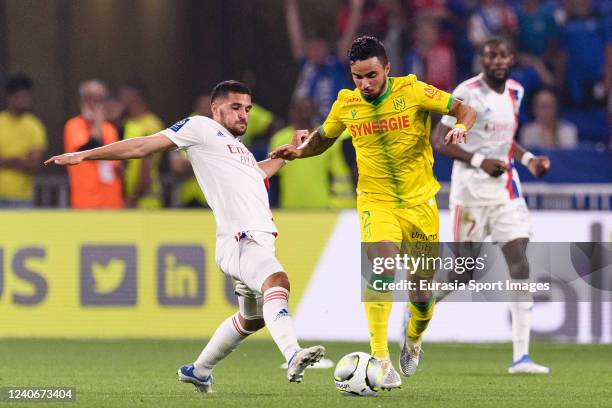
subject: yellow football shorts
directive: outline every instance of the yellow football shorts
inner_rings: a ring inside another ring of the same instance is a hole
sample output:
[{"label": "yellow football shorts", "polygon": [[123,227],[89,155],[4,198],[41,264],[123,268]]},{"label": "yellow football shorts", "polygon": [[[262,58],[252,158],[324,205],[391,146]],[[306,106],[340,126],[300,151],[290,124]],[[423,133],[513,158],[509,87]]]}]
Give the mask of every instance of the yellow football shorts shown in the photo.
[{"label": "yellow football shorts", "polygon": [[[371,243],[385,241],[396,243],[401,253],[406,253],[412,256],[437,256],[438,250],[439,215],[436,200],[432,197],[421,204],[407,208],[391,208],[369,200],[359,199],[357,205],[360,220],[361,240],[365,243]],[[418,275],[424,277],[432,277],[434,270],[420,270]]]}]

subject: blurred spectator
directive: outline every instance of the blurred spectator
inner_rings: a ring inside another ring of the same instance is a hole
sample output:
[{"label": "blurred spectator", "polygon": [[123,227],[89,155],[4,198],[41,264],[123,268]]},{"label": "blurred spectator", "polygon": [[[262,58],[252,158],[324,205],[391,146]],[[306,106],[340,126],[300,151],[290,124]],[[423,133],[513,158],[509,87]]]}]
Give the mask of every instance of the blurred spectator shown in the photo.
[{"label": "blurred spectator", "polygon": [[[126,207],[153,208],[161,208],[161,190],[159,180],[159,166],[161,155],[155,154],[140,160],[127,160],[124,178],[125,182]],[[126,110],[126,119],[123,124],[127,127],[136,125],[144,133],[139,135],[124,134],[124,139],[139,136],[155,134],[164,128],[163,122],[155,114],[150,111],[147,101],[148,97],[148,91],[144,83],[137,81],[132,81],[122,86],[119,90],[119,97]]]},{"label": "blurred spectator", "polygon": [[[177,179],[181,180],[179,188],[179,203],[182,208],[201,208],[206,207],[206,200],[194,176],[193,170],[184,150],[170,152],[170,170]],[[200,115],[212,118],[211,103],[211,94],[207,92],[200,92],[196,97],[193,107],[194,111],[190,116],[195,116]]]},{"label": "blurred spectator", "polygon": [[298,0],[286,0],[286,19],[293,58],[299,63],[299,74],[293,97],[298,99],[311,98],[318,107],[316,114],[316,121],[321,124],[327,115],[340,90],[350,86],[347,78],[348,70],[346,66],[348,57],[348,51],[350,44],[354,38],[359,24],[364,4],[364,0],[351,0],[349,16],[347,18],[346,28],[338,43],[335,55],[331,53],[327,41],[319,35],[311,35],[305,38],[300,20]]},{"label": "blurred spectator", "polygon": [[145,135],[145,133],[137,123],[131,121],[126,123],[124,122],[125,114],[125,107],[119,97],[114,93],[110,93],[105,103],[106,120],[114,126],[120,139],[128,139],[133,137],[137,137]]},{"label": "blurred spectator", "polygon": [[519,114],[519,123],[524,123],[532,117],[529,111],[535,92],[543,88],[555,88],[558,84],[556,78],[544,63],[542,59],[527,53],[515,53],[516,57],[516,64],[510,73],[510,77],[520,83],[524,89],[524,102],[521,104]]},{"label": "blurred spectator", "polygon": [[448,90],[455,86],[455,59],[453,49],[439,42],[439,32],[437,19],[431,18],[424,18],[416,21],[416,25],[414,31],[414,42],[412,48],[404,56],[404,62],[405,74],[412,73],[416,75],[421,81],[431,84],[443,90]]},{"label": "blurred spectator", "polygon": [[604,20],[594,13],[590,0],[568,0],[565,2],[568,19],[561,31],[561,56],[558,60],[557,71],[557,77],[565,80],[567,90],[570,101],[574,106],[583,107],[597,105],[604,106],[607,97],[604,79],[609,82],[611,60],[606,67],[605,54],[612,48],[612,39],[609,34],[609,30],[604,27]]},{"label": "blurred spectator", "polygon": [[575,148],[578,143],[576,126],[569,122],[559,119],[558,112],[558,102],[554,93],[547,89],[543,89],[536,93],[533,102],[533,112],[535,120],[525,125],[521,130],[520,135],[521,143],[526,147],[532,147],[555,148],[568,149]]},{"label": "blurred spectator", "polygon": [[[359,23],[355,35],[367,34],[383,39],[386,35],[389,28],[388,15],[388,10],[379,0],[363,0],[363,5],[357,5],[361,10],[361,15],[359,18]],[[337,32],[341,36],[347,31],[351,16],[351,8],[355,6],[355,2],[350,0],[344,0],[336,18]]]},{"label": "blurred spectator", "polygon": [[559,28],[555,19],[554,12],[554,8],[548,4],[544,4],[541,0],[523,0],[516,8],[519,29],[518,40],[518,51],[550,61],[558,45]]},{"label": "blurred spectator", "polygon": [[447,18],[448,12],[445,0],[404,0],[405,6],[408,12],[414,19],[429,18],[433,17],[437,19]]},{"label": "blurred spectator", "polygon": [[0,208],[25,208],[33,206],[34,186],[33,176],[40,166],[47,143],[46,131],[41,121],[30,112],[33,104],[32,89],[32,81],[28,76],[17,75],[9,78],[6,84],[6,110],[0,113]]},{"label": "blurred spectator", "polygon": [[505,3],[504,0],[482,0],[479,6],[470,17],[468,25],[468,36],[473,47],[477,50],[481,47],[485,40],[491,36],[496,35],[512,39],[517,32],[518,25],[516,16],[512,8]]},{"label": "blurred spectator", "polygon": [[[341,143],[335,143],[329,150],[321,155],[313,157],[309,160],[296,160],[283,167],[278,173],[280,180],[280,208],[329,208],[335,206],[345,206],[343,202],[335,199],[333,192],[340,194],[344,192],[342,184],[334,187],[334,175],[344,176],[344,182],[349,184],[343,187],[348,190],[348,197],[351,198],[352,188],[349,171],[345,164],[344,174],[337,167],[342,164],[337,162],[338,158],[342,159]],[[289,109],[289,125],[276,133],[270,141],[270,151],[285,144],[292,144],[294,131],[301,129],[312,129],[316,124],[315,120],[316,109],[312,99],[294,99]],[[354,203],[350,201],[346,207]]]},{"label": "blurred spectator", "polygon": [[199,115],[208,117],[212,118],[211,101],[211,93],[202,91],[196,97],[193,108],[193,116]]},{"label": "blurred spectator", "polygon": [[[64,128],[64,143],[66,152],[75,152],[89,149],[112,143],[119,140],[116,129],[110,122],[106,121],[105,102],[108,95],[107,87],[98,80],[90,80],[82,83],[79,88],[80,106],[80,115],[72,118],[67,121]],[[77,165],[68,166],[70,189],[71,207],[82,209],[109,208],[123,208],[122,187],[119,162],[106,161],[85,161]]]},{"label": "blurred spectator", "polygon": [[[252,107],[249,113],[249,118],[247,130],[242,137],[242,141],[251,151],[257,160],[263,160],[267,152],[267,145],[270,137],[280,126],[275,123],[275,118],[273,113],[255,102],[252,102]],[[246,70],[242,76],[243,82],[250,88],[252,92],[255,92],[257,84],[256,76],[252,71]],[[208,110],[211,109],[209,104]]]}]

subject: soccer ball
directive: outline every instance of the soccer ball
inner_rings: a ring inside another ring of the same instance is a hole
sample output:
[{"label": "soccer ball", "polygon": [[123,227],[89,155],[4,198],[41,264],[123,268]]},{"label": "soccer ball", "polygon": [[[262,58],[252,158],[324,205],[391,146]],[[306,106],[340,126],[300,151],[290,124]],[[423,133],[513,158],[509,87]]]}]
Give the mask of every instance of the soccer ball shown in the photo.
[{"label": "soccer ball", "polygon": [[382,385],[384,372],[382,367],[377,359],[366,353],[360,352],[354,352],[343,357],[338,363],[335,369],[334,378],[336,387],[344,396],[373,396],[380,390]]}]

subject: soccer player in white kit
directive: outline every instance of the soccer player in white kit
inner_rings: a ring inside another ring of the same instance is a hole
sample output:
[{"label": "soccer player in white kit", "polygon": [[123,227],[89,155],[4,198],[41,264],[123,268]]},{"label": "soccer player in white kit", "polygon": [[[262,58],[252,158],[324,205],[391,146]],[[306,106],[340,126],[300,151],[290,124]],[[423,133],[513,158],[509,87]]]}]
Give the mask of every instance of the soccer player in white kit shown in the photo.
[{"label": "soccer player in white kit", "polygon": [[[467,143],[461,147],[440,142],[448,130],[454,126],[456,118],[444,115],[435,132],[436,148],[442,154],[454,159],[451,182],[450,203],[454,237],[455,242],[482,242],[489,234],[494,241],[500,243],[512,279],[521,281],[529,278],[529,266],[526,256],[526,249],[530,234],[527,206],[521,193],[518,175],[514,166],[514,160],[524,164],[534,176],[542,177],[548,170],[550,165],[548,157],[535,156],[517,144],[514,139],[518,124],[518,114],[524,91],[520,83],[507,78],[513,62],[513,54],[509,43],[501,38],[494,37],[486,41],[479,52],[483,72],[459,85],[453,93],[455,97],[465,102],[476,110],[478,115],[475,124],[470,131]],[[517,293],[510,305],[512,320],[513,360],[508,373],[548,373],[549,369],[532,361],[528,353],[533,300],[529,292]]]},{"label": "soccer player in white kit", "polygon": [[194,384],[197,391],[212,393],[212,369],[221,360],[228,355],[249,335],[266,325],[288,364],[287,379],[292,382],[301,382],[306,367],[317,362],[323,357],[325,350],[321,345],[303,349],[298,344],[293,322],[288,310],[289,282],[287,275],[276,257],[274,244],[277,231],[272,219],[265,182],[286,163],[281,159],[268,159],[258,163],[239,138],[246,131],[251,102],[250,89],[238,81],[223,81],[213,89],[211,101],[213,119],[201,116],[187,118],[154,135],[121,141],[94,149],[51,157],[44,164],[75,165],[84,160],[120,160],[145,157],[156,152],[178,148],[185,150],[191,163],[197,180],[214,214],[216,222],[216,261],[222,271],[233,278],[239,302],[239,311],[226,319],[219,327],[194,363],[181,367],[178,371],[179,381]]}]

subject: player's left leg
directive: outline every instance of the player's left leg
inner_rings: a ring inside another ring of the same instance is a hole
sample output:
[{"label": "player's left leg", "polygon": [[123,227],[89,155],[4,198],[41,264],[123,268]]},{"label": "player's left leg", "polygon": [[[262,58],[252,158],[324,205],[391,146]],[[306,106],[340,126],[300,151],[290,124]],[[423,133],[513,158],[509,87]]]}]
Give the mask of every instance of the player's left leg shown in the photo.
[{"label": "player's left leg", "polygon": [[212,371],[215,365],[231,353],[251,334],[264,327],[265,323],[261,312],[262,296],[250,291],[240,282],[236,283],[242,286],[241,294],[238,298],[239,304],[239,311],[231,316],[221,323],[194,363],[180,368],[178,372],[180,381],[194,384],[198,392],[212,393]]},{"label": "player's left leg", "polygon": [[[505,242],[502,249],[508,268],[510,276],[514,281],[527,281],[530,275],[528,259],[526,254],[529,237],[528,212],[524,199],[518,198],[494,211],[491,220],[492,236],[495,241]],[[529,358],[529,345],[531,325],[531,311],[533,307],[533,296],[527,291],[516,291],[510,303],[512,322],[513,361],[508,370],[510,374],[519,373],[541,373],[545,374],[550,372],[549,368],[535,363]]]},{"label": "player's left leg", "polygon": [[[430,283],[433,279],[435,269],[425,266],[416,271],[411,271],[409,278],[417,287],[409,292],[408,308],[410,315],[406,330],[399,361],[401,372],[408,377],[416,373],[422,353],[422,336],[433,316],[435,301],[432,291],[420,289],[421,282]],[[404,231],[405,251],[412,257],[430,258],[438,256],[438,241],[439,217],[436,203],[434,197],[426,202],[416,207],[404,210]]]}]

